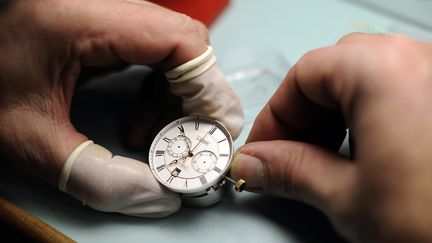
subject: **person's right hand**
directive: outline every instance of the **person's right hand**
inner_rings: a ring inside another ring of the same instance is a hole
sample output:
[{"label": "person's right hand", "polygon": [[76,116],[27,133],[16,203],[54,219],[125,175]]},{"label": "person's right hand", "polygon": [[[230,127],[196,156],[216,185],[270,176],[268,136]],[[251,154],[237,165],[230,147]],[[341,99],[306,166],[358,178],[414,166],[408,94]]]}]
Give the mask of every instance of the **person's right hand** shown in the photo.
[{"label": "person's right hand", "polygon": [[[350,240],[357,242],[430,242],[432,238],[432,111],[432,44],[394,36],[372,35],[356,33],[342,38],[336,45],[309,52],[292,68],[277,91],[256,119],[246,144],[238,150],[234,158],[231,172],[234,179],[242,178],[247,180],[248,190],[282,196],[311,204],[326,213],[341,233]],[[354,147],[352,160],[345,158],[336,153],[344,137],[346,126],[349,130]]]}]

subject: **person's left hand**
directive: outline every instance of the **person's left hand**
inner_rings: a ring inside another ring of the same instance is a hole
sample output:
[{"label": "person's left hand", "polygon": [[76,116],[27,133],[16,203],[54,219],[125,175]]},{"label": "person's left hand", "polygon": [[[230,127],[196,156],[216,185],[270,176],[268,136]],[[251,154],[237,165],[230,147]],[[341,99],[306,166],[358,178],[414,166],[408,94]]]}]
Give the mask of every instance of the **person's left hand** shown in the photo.
[{"label": "person's left hand", "polygon": [[[169,70],[197,57],[207,50],[208,37],[206,28],[200,23],[187,16],[166,9],[146,1],[132,0],[78,0],[74,1],[56,0],[45,0],[35,1],[16,0],[0,2],[0,51],[2,55],[0,59],[0,154],[12,166],[57,185],[91,207],[102,211],[119,212],[131,215],[154,217],[165,216],[174,212],[179,208],[180,202],[178,195],[168,191],[159,185],[145,163],[118,156],[114,156],[103,147],[85,142],[88,138],[76,130],[69,120],[70,108],[77,79],[82,68],[107,66],[121,62],[151,66]],[[225,85],[210,87],[203,85],[201,89],[207,92],[216,87],[211,93],[223,93],[235,98],[231,106],[235,111],[241,110],[238,99],[229,87]],[[214,118],[222,118],[226,114],[217,112],[224,107],[216,106],[209,114],[216,114]],[[202,97],[198,94],[201,90],[194,90],[189,93],[198,98],[195,102],[200,102]],[[182,88],[196,86],[196,81],[182,83]],[[201,114],[207,110],[187,110],[187,112]],[[242,124],[233,125],[237,133]]]}]

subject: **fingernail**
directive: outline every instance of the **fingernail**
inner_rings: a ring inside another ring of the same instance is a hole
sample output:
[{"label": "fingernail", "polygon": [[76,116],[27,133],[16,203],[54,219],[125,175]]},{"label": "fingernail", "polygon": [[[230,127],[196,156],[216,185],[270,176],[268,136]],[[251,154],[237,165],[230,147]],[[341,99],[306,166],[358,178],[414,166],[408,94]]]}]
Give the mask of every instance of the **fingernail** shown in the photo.
[{"label": "fingernail", "polygon": [[244,179],[246,182],[246,190],[258,191],[263,190],[267,187],[267,180],[263,164],[261,160],[253,156],[247,154],[241,153],[236,153],[233,159],[231,169],[231,176],[235,179]]}]

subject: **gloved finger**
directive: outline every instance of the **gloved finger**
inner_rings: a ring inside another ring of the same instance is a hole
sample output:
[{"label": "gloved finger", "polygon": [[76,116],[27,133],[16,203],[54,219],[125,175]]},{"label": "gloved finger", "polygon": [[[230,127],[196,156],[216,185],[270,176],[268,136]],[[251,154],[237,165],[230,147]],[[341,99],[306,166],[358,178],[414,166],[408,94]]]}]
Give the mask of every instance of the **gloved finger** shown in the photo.
[{"label": "gloved finger", "polygon": [[313,145],[298,142],[277,140],[279,141],[273,141],[255,142],[247,144],[240,148],[236,153],[233,159],[231,170],[231,176],[235,179],[244,179],[247,183],[247,190],[280,196],[308,203],[321,209],[327,212],[334,209],[328,207],[337,207],[341,205],[350,198],[350,188],[353,184],[355,177],[356,169],[354,164],[348,162],[343,158],[337,154]]},{"label": "gloved finger", "polygon": [[90,141],[86,141],[76,148],[71,154],[64,165],[59,180],[59,189],[69,193],[86,205],[97,210],[107,212],[116,212],[128,215],[134,216],[155,218],[167,216],[177,211],[181,205],[181,201],[178,194],[169,191],[159,184],[152,174],[148,165],[142,162],[132,159],[119,156],[114,156],[106,149]]},{"label": "gloved finger", "polygon": [[[129,63],[153,65],[162,62],[164,67],[173,67],[187,62],[204,53],[207,48],[206,44],[207,36],[205,27],[185,15],[179,14],[147,2],[136,1],[132,2],[116,1],[117,8],[122,10],[115,13],[127,12],[127,15],[114,16],[117,22],[103,25],[103,21],[86,21],[89,28],[89,34],[84,43],[76,45],[83,65],[106,65],[105,60],[114,60],[119,59]],[[208,116],[221,121],[237,136],[241,129],[243,119],[231,118],[238,115],[227,115],[237,113],[242,114],[239,100],[227,83],[219,69],[215,66],[212,70],[218,70],[212,72],[215,76],[208,74],[205,79],[201,77],[193,82],[186,82],[171,89],[174,93],[183,99],[183,109],[186,114],[190,114]],[[106,15],[107,8],[105,4],[90,14],[93,19],[95,15]],[[92,27],[107,34],[100,40],[94,40]],[[186,89],[189,100],[179,92],[185,93]],[[222,99],[229,102],[228,105],[221,103]],[[197,96],[191,94],[198,91]],[[216,97],[216,101],[209,100]],[[192,96],[197,97],[191,101]],[[141,33],[145,29],[145,35]],[[206,39],[201,38],[204,34]]]},{"label": "gloved finger", "polygon": [[206,116],[217,120],[223,123],[230,132],[234,140],[238,137],[243,127],[244,121],[244,117],[240,99],[229,84],[216,62],[216,58],[210,45],[207,50],[199,56],[171,70],[165,72],[165,75],[170,83],[171,92],[181,98],[183,102],[182,106],[185,114]]},{"label": "gloved finger", "polygon": [[[143,147],[145,138],[150,141],[149,137],[153,137],[164,125],[179,117],[182,113],[178,105],[182,105],[184,114],[195,115],[200,115],[213,118],[223,123],[231,133],[233,139],[237,138],[243,126],[243,114],[241,104],[239,99],[232,89],[216,64],[211,64],[207,70],[190,79],[179,82],[170,83],[170,88],[173,93],[182,99],[181,103],[176,99],[171,97],[170,93],[165,92],[165,82],[157,82],[158,76],[152,74],[149,78],[154,82],[145,82],[146,95],[143,95],[143,104],[148,103],[153,105],[147,106],[142,105],[137,108],[138,116],[134,118],[133,127],[130,129],[129,138],[134,147]],[[149,114],[153,114],[151,120],[154,121],[150,124],[146,119]],[[197,66],[197,69],[206,64],[205,62]],[[188,71],[194,73],[195,68]],[[148,90],[156,91],[152,93]]]},{"label": "gloved finger", "polygon": [[[167,69],[183,65],[205,53],[207,49],[206,43],[208,39],[207,31],[203,25],[199,24],[188,16],[174,12],[148,2],[136,1],[115,1],[115,7],[122,11],[116,11],[113,17],[109,6],[104,2],[101,6],[87,7],[91,10],[91,19],[85,20],[89,28],[87,38],[83,38],[85,42],[76,44],[83,65],[102,65],[106,64],[104,60],[117,59],[130,63],[152,65],[160,63]],[[243,125],[243,117],[239,100],[227,82],[217,65],[209,65],[204,72],[189,78],[194,80],[171,86],[172,92],[183,99],[183,109],[186,114],[207,116],[221,121],[230,129],[234,137],[238,136]],[[104,24],[108,11],[115,21]],[[103,32],[102,40],[93,38],[95,33]],[[103,16],[98,21],[94,21],[95,16]]]}]

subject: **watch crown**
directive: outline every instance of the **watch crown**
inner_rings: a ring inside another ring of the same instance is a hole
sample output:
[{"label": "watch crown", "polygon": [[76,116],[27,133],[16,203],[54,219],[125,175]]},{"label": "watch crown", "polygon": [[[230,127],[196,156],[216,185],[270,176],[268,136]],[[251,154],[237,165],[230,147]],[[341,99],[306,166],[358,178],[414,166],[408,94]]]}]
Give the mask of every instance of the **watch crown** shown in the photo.
[{"label": "watch crown", "polygon": [[237,180],[239,181],[234,181],[234,180],[227,176],[225,176],[226,181],[227,180],[233,184],[234,184],[235,189],[238,193],[239,192],[243,191],[246,187],[246,181],[242,179]]},{"label": "watch crown", "polygon": [[246,187],[246,181],[242,179],[239,179],[235,184],[235,190],[239,192],[243,191]]}]

